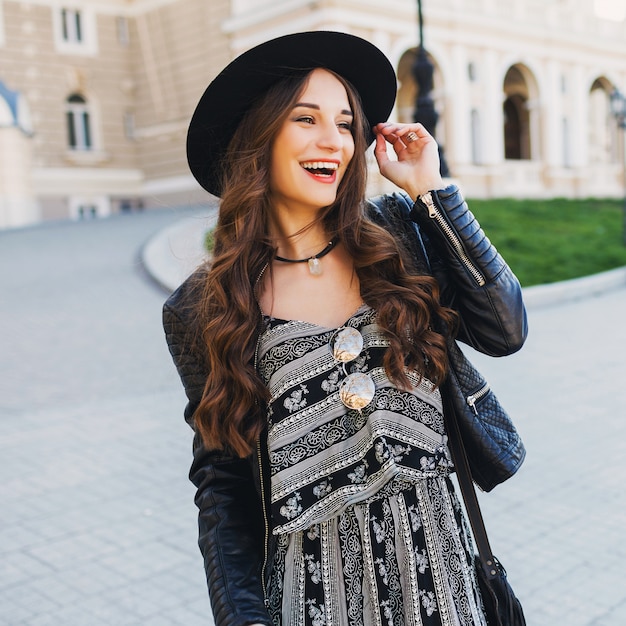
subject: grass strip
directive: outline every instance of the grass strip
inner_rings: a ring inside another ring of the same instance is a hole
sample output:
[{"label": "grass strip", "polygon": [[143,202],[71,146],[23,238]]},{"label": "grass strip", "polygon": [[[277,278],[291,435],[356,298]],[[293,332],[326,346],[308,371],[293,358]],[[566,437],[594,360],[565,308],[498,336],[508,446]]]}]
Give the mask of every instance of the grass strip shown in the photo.
[{"label": "grass strip", "polygon": [[589,275],[626,265],[626,247],[623,242],[624,203],[620,200],[610,199],[595,199],[575,200],[569,199],[521,200],[507,198],[487,200],[472,199],[467,202],[491,240],[515,272],[523,286],[544,284]]}]

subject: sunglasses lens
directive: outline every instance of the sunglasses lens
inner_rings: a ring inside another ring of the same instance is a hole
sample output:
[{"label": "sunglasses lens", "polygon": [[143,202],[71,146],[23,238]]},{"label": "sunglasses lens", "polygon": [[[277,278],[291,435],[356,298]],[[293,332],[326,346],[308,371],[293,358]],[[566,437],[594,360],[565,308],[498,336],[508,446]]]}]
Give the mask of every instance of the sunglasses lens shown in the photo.
[{"label": "sunglasses lens", "polygon": [[343,380],[339,390],[339,395],[342,402],[347,408],[359,410],[370,404],[374,397],[375,393],[375,383],[368,374],[356,372],[349,375]]},{"label": "sunglasses lens", "polygon": [[362,350],[364,345],[363,338],[360,332],[354,328],[350,327],[345,327],[336,334],[333,344],[333,357],[336,361],[344,363],[350,362],[358,357]]}]

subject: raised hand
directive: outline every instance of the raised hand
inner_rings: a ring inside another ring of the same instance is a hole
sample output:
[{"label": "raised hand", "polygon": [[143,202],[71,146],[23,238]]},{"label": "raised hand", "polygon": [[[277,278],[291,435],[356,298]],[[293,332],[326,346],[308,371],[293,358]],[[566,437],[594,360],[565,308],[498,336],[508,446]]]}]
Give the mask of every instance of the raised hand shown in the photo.
[{"label": "raised hand", "polygon": [[[395,184],[406,191],[413,199],[430,190],[444,188],[444,183],[440,173],[440,163],[437,142],[426,130],[422,124],[412,124],[380,123],[373,128],[376,138],[375,155],[381,174]],[[390,159],[387,150],[387,143],[392,145],[397,159]]]}]

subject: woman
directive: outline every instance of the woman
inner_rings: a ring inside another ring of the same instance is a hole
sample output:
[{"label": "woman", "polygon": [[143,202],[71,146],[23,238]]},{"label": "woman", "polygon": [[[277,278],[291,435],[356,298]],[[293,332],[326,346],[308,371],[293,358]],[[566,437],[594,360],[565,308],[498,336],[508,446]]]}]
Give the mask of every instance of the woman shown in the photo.
[{"label": "woman", "polygon": [[[395,101],[396,77],[384,54],[363,39],[339,33],[319,32],[292,35],[267,42],[238,57],[207,87],[190,124],[187,149],[190,168],[204,188],[221,198],[213,260],[187,280],[167,301],[163,314],[168,343],[189,400],[184,416],[196,431],[191,479],[197,487],[201,547],[217,626],[262,625],[486,624],[472,565],[473,548],[449,476],[452,470],[447,448],[440,388],[447,371],[446,343],[451,333],[487,354],[504,355],[521,348],[527,328],[518,282],[485,237],[454,186],[445,187],[440,177],[437,144],[421,125],[385,123]],[[378,169],[403,192],[365,202],[366,148],[374,137]]]}]

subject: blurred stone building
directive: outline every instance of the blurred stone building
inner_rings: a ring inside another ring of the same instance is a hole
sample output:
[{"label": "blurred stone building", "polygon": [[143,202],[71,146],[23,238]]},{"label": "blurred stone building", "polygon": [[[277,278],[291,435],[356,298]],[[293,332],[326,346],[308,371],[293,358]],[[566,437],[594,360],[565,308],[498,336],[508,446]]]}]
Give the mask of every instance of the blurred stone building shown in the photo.
[{"label": "blurred stone building", "polygon": [[[411,121],[417,89],[411,70],[418,38],[416,0],[37,0],[0,0],[0,227],[16,226],[46,219],[89,217],[166,205],[183,205],[207,199],[187,170],[184,149],[187,122],[205,86],[228,61],[247,48],[272,37],[301,30],[332,29],[361,35],[381,47],[397,70],[399,79],[396,120]],[[626,21],[621,13],[605,14],[601,10],[608,0],[424,0],[425,46],[435,67],[433,99],[440,115],[437,133],[453,177],[460,182],[469,197],[621,196],[623,139],[609,110],[609,96],[615,87],[626,93]],[[374,172],[369,183],[374,194],[386,185]]]}]

